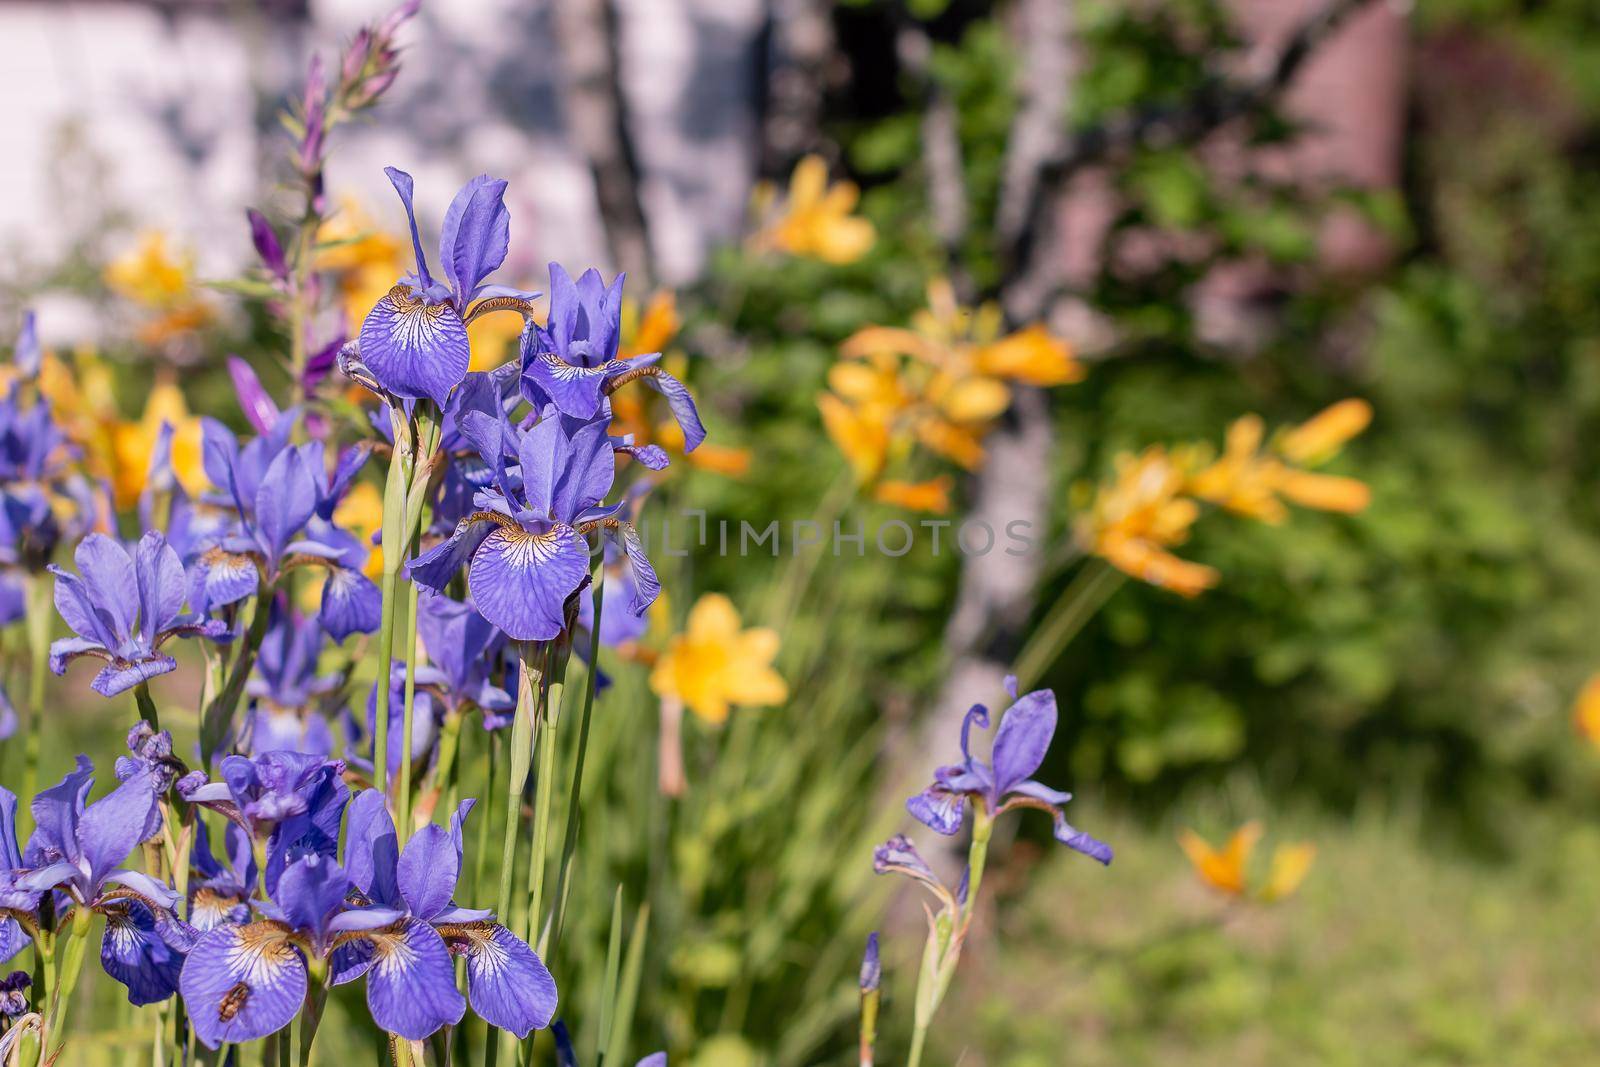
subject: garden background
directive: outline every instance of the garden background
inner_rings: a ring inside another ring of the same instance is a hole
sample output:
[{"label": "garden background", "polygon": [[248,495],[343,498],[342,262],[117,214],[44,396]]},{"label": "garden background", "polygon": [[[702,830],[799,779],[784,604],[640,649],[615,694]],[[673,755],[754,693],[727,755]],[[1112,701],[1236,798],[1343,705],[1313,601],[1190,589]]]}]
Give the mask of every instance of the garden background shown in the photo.
[{"label": "garden background", "polygon": [[[633,1053],[664,1047],[696,1067],[853,1062],[856,963],[867,931],[885,931],[885,1049],[903,1047],[919,942],[916,907],[871,873],[871,845],[906,824],[900,800],[953,751],[959,714],[1022,655],[1059,697],[1063,723],[1041,779],[1073,789],[1072,819],[1118,849],[1105,871],[1052,845],[1042,821],[999,843],[977,937],[935,1032],[930,1060],[943,1064],[1576,1064],[1600,1055],[1590,962],[1600,937],[1600,715],[1579,698],[1600,660],[1600,246],[1600,12],[1582,0],[1301,0],[698,2],[427,2],[403,35],[403,71],[392,92],[333,152],[328,195],[338,207],[323,266],[356,324],[405,264],[404,225],[380,167],[412,170],[436,220],[444,192],[482,171],[509,179],[517,235],[503,277],[545,289],[545,261],[627,270],[641,322],[699,393],[714,450],[664,481],[652,506],[717,524],[863,523],[870,549],[658,557],[668,595],[636,657],[602,662],[615,683],[598,707],[570,941],[587,962],[564,996],[579,1014],[599,996],[617,885],[633,932],[649,907]],[[0,324],[37,310],[44,349],[71,360],[82,416],[107,428],[107,478],[136,470],[154,425],[207,413],[244,428],[223,360],[237,353],[278,389],[282,344],[251,289],[247,206],[281,198],[285,138],[275,120],[313,49],[329,50],[380,11],[362,2],[11,3],[0,3],[0,84],[10,101],[0,231]],[[1089,500],[1123,453],[1223,437],[1243,414],[1293,426],[1348,396],[1371,403],[1372,421],[1330,468],[1371,487],[1365,509],[1267,522],[1209,513],[1175,552],[1221,573],[1193,598],[1071,561]],[[906,325],[927,302],[929,278],[945,279],[962,305],[996,304],[1008,331],[1039,323],[1070,347],[1081,381],[1016,380],[971,465],[912,455],[894,493],[850,464],[818,408],[863,327]],[[659,789],[664,722],[649,669],[702,593],[726,593],[748,624],[774,624],[788,699],[685,720],[682,795]],[[1269,903],[1202,884],[1178,840],[1189,829],[1216,843],[1254,820],[1272,844],[1313,843],[1316,860],[1296,892]],[[871,551],[871,530],[935,515],[1034,520],[1048,549],[1018,559],[917,547],[891,560]],[[127,713],[52,678],[43,768],[120,751]],[[1105,604],[1058,646],[1033,640],[1081,598],[1087,573]],[[806,170],[859,186],[802,218]],[[482,367],[504,359],[514,336],[478,330],[472,341]],[[85,1054],[138,1056],[133,1022]],[[28,657],[8,640],[6,685],[20,701]],[[195,671],[159,683],[174,705],[192,707]]]}]

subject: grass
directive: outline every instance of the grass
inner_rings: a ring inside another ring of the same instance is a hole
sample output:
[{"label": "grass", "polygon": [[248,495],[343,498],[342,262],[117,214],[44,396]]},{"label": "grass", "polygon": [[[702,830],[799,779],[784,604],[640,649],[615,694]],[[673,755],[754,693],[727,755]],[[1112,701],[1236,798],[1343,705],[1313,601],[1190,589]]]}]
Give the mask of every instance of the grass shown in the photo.
[{"label": "grass", "polygon": [[[1310,1064],[1412,1067],[1573,1063],[1600,1061],[1600,1001],[1594,997],[1594,948],[1600,944],[1600,829],[1569,814],[1531,816],[1511,855],[1490,863],[1426,846],[1416,827],[1392,818],[1342,822],[1327,817],[1297,820],[1288,836],[1316,840],[1318,863],[1297,897],[1274,906],[1229,905],[1195,881],[1173,840],[1176,826],[1143,830],[1078,814],[1119,846],[1116,863],[1103,873],[1073,856],[1018,845],[1003,871],[1019,893],[1002,903],[998,937],[968,960],[938,1033],[932,1062],[973,1067],[1083,1067],[1182,1063],[1189,1067]],[[902,967],[901,1004],[888,1010],[908,1011],[910,976]],[[1201,825],[1220,838],[1222,826]]]}]

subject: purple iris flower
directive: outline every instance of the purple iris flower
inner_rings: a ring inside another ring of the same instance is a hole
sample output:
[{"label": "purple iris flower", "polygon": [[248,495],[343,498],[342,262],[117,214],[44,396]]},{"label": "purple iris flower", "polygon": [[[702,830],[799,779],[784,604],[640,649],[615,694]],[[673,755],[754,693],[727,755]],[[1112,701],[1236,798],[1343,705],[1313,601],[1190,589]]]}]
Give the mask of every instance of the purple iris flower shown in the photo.
[{"label": "purple iris flower", "polygon": [[372,632],[380,626],[381,592],[360,570],[367,556],[366,545],[333,524],[332,514],[371,452],[362,445],[341,451],[330,477],[321,441],[291,447],[287,436],[296,416],[292,411],[281,416],[271,431],[241,447],[232,433],[213,419],[203,421],[205,470],[214,484],[225,489],[237,521],[197,545],[189,596],[196,609],[207,612],[256,594],[263,584],[272,587],[292,568],[311,564],[327,569],[319,615],[322,627],[338,642],[355,632]]},{"label": "purple iris flower", "polygon": [[284,868],[306,855],[332,856],[336,853],[340,824],[350,793],[342,778],[344,764],[303,753],[273,750],[252,758],[230,754],[220,765],[221,782],[205,782],[202,772],[194,772],[177,783],[178,794],[186,801],[215,810],[239,826],[252,841],[264,843],[266,859],[264,875],[267,891],[273,894]]},{"label": "purple iris flower", "polygon": [[565,628],[565,603],[589,578],[589,552],[585,534],[597,530],[621,547],[632,568],[636,589],[628,610],[643,615],[660,589],[635,528],[617,517],[624,504],[601,506],[615,477],[614,445],[602,420],[583,422],[549,408],[531,428],[515,428],[504,420],[472,414],[463,419],[463,429],[494,473],[495,486],[477,493],[478,510],[462,520],[448,539],[408,563],[408,573],[420,585],[441,592],[463,565],[468,568],[468,582],[477,610],[514,640],[548,640]]},{"label": "purple iris flower", "polygon": [[77,636],[53,641],[50,650],[50,668],[60,676],[70,660],[87,654],[107,662],[90,685],[107,698],[176,668],[176,661],[160,649],[170,638],[199,636],[218,641],[229,640],[229,631],[220,620],[180,614],[185,596],[185,571],[176,552],[159,531],[149,531],[140,539],[132,556],[117,540],[95,532],[80,541],[74,556],[79,576],[51,564],[49,570],[56,576],[54,600],[58,612]]},{"label": "purple iris flower", "polygon": [[1107,865],[1114,855],[1110,847],[1067,823],[1061,808],[1072,796],[1044,786],[1030,777],[1042,763],[1057,726],[1056,698],[1051,690],[1036,690],[1018,698],[1016,678],[1008,675],[1005,685],[1014,703],[1004,716],[994,738],[992,764],[973,757],[969,745],[972,726],[987,729],[990,717],[984,705],[974,705],[963,720],[961,735],[963,763],[937,768],[933,784],[907,801],[907,811],[929,828],[944,835],[955,835],[962,828],[967,801],[982,805],[991,818],[1014,808],[1031,807],[1051,813],[1056,840]]},{"label": "purple iris flower", "polygon": [[322,959],[332,950],[338,932],[334,925],[344,905],[350,882],[344,871],[331,857],[307,853],[285,868],[269,902],[259,902],[264,918],[241,925],[221,924],[199,936],[183,965],[178,985],[198,1040],[209,1048],[258,1039],[285,1027],[301,1008],[308,986],[307,957]]},{"label": "purple iris flower", "polygon": [[[608,287],[597,270],[589,269],[575,282],[558,263],[549,264],[551,286],[550,309],[547,326],[529,325],[523,332],[521,354],[523,393],[537,409],[551,402],[564,414],[583,421],[608,413],[605,398],[618,387],[638,379],[664,395],[685,436],[685,451],[692,451],[707,436],[688,388],[658,367],[659,352],[618,360],[624,275],[619,274]],[[642,458],[651,467],[666,457],[655,450]]]},{"label": "purple iris flower", "polygon": [[[445,707],[439,694],[446,681],[442,672],[426,663],[414,667],[414,686],[413,716],[409,756],[414,766],[428,761],[433,754],[445,714]],[[406,750],[398,743],[404,726],[404,693],[406,669],[404,663],[393,663],[391,667],[389,682],[390,689],[387,761],[389,774],[397,774],[403,754]],[[348,723],[354,744],[366,738],[366,756],[356,762],[365,768],[372,768],[372,751],[375,746],[378,683],[374,683],[368,694],[364,734],[353,720]]]},{"label": "purple iris flower", "polygon": [[197,932],[203,933],[224,925],[242,925],[251,919],[248,902],[257,882],[257,875],[251,842],[247,834],[233,821],[226,824],[223,856],[220,861],[212,851],[209,832],[204,819],[195,819],[195,838],[191,853],[192,872],[189,885],[188,922]]},{"label": "purple iris flower", "polygon": [[406,208],[416,262],[416,273],[405,276],[376,304],[363,323],[359,336],[360,359],[380,387],[394,397],[409,400],[428,398],[443,407],[450,393],[466,376],[471,358],[466,324],[482,313],[502,308],[523,311],[533,295],[499,285],[484,285],[483,280],[503,263],[508,250],[510,214],[504,204],[506,181],[482,176],[472,179],[458,192],[445,215],[438,246],[443,279],[431,275],[417,225],[413,201],[413,178],[404,172],[390,166],[384,169]]},{"label": "purple iris flower", "polygon": [[104,916],[107,926],[100,951],[105,972],[128,988],[129,1000],[136,1004],[156,1003],[176,992],[177,973],[192,942],[192,932],[171,914],[178,897],[170,888],[147,875],[118,867],[135,847],[160,825],[156,810],[158,780],[142,767],[132,772],[116,789],[91,805],[87,800],[93,784],[93,765],[80,755],[75,769],[57,785],[40,793],[31,804],[37,826],[23,854],[9,893],[63,893],[68,900]]},{"label": "purple iris flower", "polygon": [[15,823],[18,797],[0,785],[0,964],[9,961],[31,942],[12,912],[28,916],[37,908],[39,894],[17,886],[17,877],[23,866]]},{"label": "purple iris flower", "polygon": [[366,968],[368,1002],[375,1021],[386,1030],[417,1040],[444,1025],[459,1021],[465,1006],[454,988],[450,955],[465,956],[471,1007],[486,1022],[521,1036],[549,1025],[558,1001],[555,983],[535,951],[494,919],[492,912],[458,908],[453,899],[461,867],[463,823],[474,802],[465,801],[451,819],[450,830],[434,825],[423,826],[399,852],[394,825],[381,792],[367,789],[351,803],[346,856],[351,879],[367,904],[341,919],[342,925],[373,945],[372,957]]},{"label": "purple iris flower", "polygon": [[515,697],[494,679],[507,645],[505,634],[486,620],[478,611],[470,598],[460,602],[442,594],[429,592],[420,595],[418,601],[418,633],[428,659],[442,677],[437,692],[447,710],[455,712],[474,707],[488,713],[501,713],[515,709]]},{"label": "purple iris flower", "polygon": [[26,991],[31,985],[31,975],[25,971],[18,970],[13,972],[0,981],[0,1014],[13,1018],[27,1012],[29,1008]]},{"label": "purple iris flower", "polygon": [[340,688],[340,679],[333,675],[319,675],[317,667],[325,633],[316,618],[306,619],[290,607],[282,593],[273,603],[271,620],[259,651],[254,672],[245,689],[253,704],[239,749],[255,754],[283,750],[328,757],[334,750],[334,737],[327,719],[312,706],[323,696]]}]

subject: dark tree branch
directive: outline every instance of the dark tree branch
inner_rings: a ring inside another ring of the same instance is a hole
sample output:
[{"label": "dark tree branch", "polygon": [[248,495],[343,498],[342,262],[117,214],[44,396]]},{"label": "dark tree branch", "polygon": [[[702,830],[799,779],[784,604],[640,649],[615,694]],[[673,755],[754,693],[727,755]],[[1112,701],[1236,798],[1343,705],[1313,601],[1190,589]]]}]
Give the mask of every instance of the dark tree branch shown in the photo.
[{"label": "dark tree branch", "polygon": [[651,278],[649,236],[640,196],[640,168],[628,119],[627,101],[620,82],[620,25],[612,0],[561,0],[554,6],[562,66],[567,79],[564,96],[572,139],[587,158],[593,175],[599,209],[615,265],[643,280]]}]

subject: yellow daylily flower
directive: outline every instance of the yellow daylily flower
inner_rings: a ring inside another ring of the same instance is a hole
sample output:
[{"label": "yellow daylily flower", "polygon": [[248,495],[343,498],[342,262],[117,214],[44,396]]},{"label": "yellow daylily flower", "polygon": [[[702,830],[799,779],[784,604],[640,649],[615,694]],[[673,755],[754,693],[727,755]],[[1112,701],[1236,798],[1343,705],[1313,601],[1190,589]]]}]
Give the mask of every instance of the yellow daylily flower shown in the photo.
[{"label": "yellow daylily flower", "polygon": [[117,294],[153,313],[153,317],[138,325],[137,334],[142,343],[153,346],[199,328],[211,319],[211,310],[195,286],[193,252],[170,249],[167,236],[159,231],[146,231],[132,250],[108,263],[103,275],[106,283]]},{"label": "yellow daylily flower", "polygon": [[119,510],[133,506],[144,488],[153,452],[163,423],[171,424],[174,431],[171,447],[171,465],[180,484],[191,497],[203,492],[210,483],[203,470],[202,426],[199,418],[191,414],[181,390],[173,381],[157,382],[148,395],[144,411],[138,420],[117,420],[109,424],[111,445],[111,476],[114,499]]},{"label": "yellow daylily flower", "polygon": [[1214,889],[1232,896],[1242,896],[1246,890],[1246,868],[1255,847],[1264,832],[1259,823],[1251,820],[1236,830],[1221,849],[1216,849],[1192,830],[1186,830],[1179,836],[1179,844],[1202,882]]},{"label": "yellow daylily flower", "polygon": [[1237,829],[1220,850],[1191,830],[1184,830],[1179,837],[1179,844],[1199,879],[1209,887],[1230,898],[1241,899],[1252,897],[1264,903],[1276,902],[1292,895],[1304,881],[1314,861],[1316,850],[1313,844],[1302,842],[1278,846],[1272,855],[1266,879],[1252,892],[1249,876],[1249,862],[1263,832],[1260,822],[1250,821]]},{"label": "yellow daylily flower", "polygon": [[652,690],[661,697],[679,701],[707,723],[724,723],[732,706],[769,706],[783,703],[788,697],[787,685],[771,665],[779,647],[779,636],[773,629],[762,627],[742,629],[738,612],[726,596],[713,593],[702,596],[689,613],[686,630],[673,638],[649,677]]},{"label": "yellow daylily flower", "polygon": [[1574,703],[1572,713],[1574,725],[1579,734],[1600,750],[1600,673],[1596,673],[1587,680]]},{"label": "yellow daylily flower", "polygon": [[[859,199],[859,189],[847,180],[828,185],[827,165],[819,155],[808,155],[799,162],[792,175],[787,199],[772,219],[751,238],[751,246],[758,251],[780,251],[799,257],[817,259],[836,266],[857,262],[870,251],[875,241],[875,230],[870,221],[852,214]],[[770,188],[758,191],[757,202],[773,200]]]},{"label": "yellow daylily flower", "polygon": [[1317,466],[1334,457],[1344,444],[1365,430],[1373,418],[1371,404],[1357,398],[1349,398],[1334,404],[1301,425],[1285,432],[1277,443],[1277,451],[1288,461],[1300,466]]},{"label": "yellow daylily flower", "polygon": [[[829,384],[837,400],[823,404],[825,424],[864,484],[881,475],[889,458],[916,443],[969,470],[981,465],[984,455],[983,440],[994,421],[1011,406],[1013,383],[1044,386],[1080,380],[1084,369],[1073,360],[1068,346],[1037,324],[1003,337],[1001,311],[991,303],[974,310],[960,305],[948,280],[936,277],[928,285],[927,306],[912,314],[909,328],[872,325],[860,329],[841,344],[841,361],[829,369]],[[872,463],[865,460],[861,434],[841,435],[846,423],[837,401],[853,407],[853,422],[874,426],[871,446],[883,454]]]},{"label": "yellow daylily flower", "polygon": [[1303,842],[1279,847],[1274,851],[1266,881],[1261,889],[1260,896],[1263,901],[1269,903],[1287,898],[1295,892],[1308,874],[1316,856],[1316,847],[1312,844]]},{"label": "yellow daylily flower", "polygon": [[920,482],[885,480],[878,483],[873,494],[878,501],[911,510],[940,514],[948,513],[951,508],[950,494],[954,483],[947,475]]},{"label": "yellow daylily flower", "polygon": [[1086,515],[1077,523],[1076,534],[1083,549],[1102,558],[1131,577],[1191,598],[1216,584],[1221,575],[1213,568],[1181,559],[1166,550],[1185,541],[1200,512],[1198,504],[1183,494],[1190,476],[1184,456],[1176,456],[1159,446],[1151,446],[1136,456],[1125,452],[1114,459],[1115,477],[1098,488]]},{"label": "yellow daylily flower", "polygon": [[1227,432],[1223,455],[1197,473],[1189,489],[1195,496],[1234,512],[1276,525],[1289,514],[1283,500],[1315,509],[1345,513],[1358,513],[1370,503],[1369,487],[1355,479],[1301,469],[1305,461],[1288,457],[1331,458],[1338,448],[1365,425],[1370,413],[1363,401],[1342,401],[1303,425],[1280,434],[1275,442],[1276,456],[1263,450],[1264,426],[1259,416],[1247,415],[1235,421]]}]

